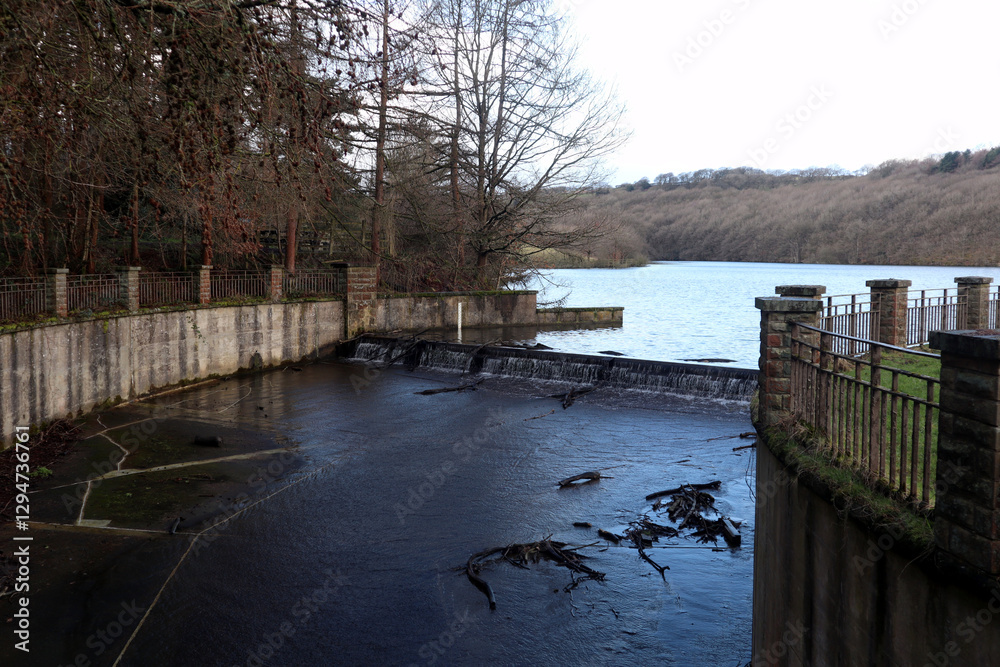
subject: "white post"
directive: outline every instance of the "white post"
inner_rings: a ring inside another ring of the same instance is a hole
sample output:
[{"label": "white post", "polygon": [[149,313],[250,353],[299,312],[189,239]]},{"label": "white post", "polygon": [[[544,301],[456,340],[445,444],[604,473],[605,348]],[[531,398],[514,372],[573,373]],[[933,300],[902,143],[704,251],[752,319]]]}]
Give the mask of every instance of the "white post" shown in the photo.
[{"label": "white post", "polygon": [[460,343],[462,342],[462,325],[463,303],[459,301],[458,306],[457,331],[457,342]]}]

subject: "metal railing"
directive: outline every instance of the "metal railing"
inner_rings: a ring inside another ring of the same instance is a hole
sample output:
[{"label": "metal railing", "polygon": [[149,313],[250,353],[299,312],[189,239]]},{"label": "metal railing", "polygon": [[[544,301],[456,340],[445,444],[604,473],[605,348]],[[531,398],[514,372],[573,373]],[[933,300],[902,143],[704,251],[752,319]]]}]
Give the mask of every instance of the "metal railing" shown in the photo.
[{"label": "metal railing", "polygon": [[210,277],[211,285],[211,299],[255,299],[267,297],[269,292],[269,277],[267,273],[259,271],[221,271],[213,270]]},{"label": "metal railing", "polygon": [[929,341],[929,332],[939,330],[945,331],[965,328],[967,313],[966,297],[959,294],[956,288],[913,291],[908,293],[907,308],[907,344],[913,346],[922,345]]},{"label": "metal railing", "polygon": [[197,276],[190,273],[170,272],[149,273],[139,272],[139,306],[158,306],[193,303],[197,301],[197,295],[198,287]]},{"label": "metal railing", "polygon": [[996,328],[1000,328],[1000,285],[995,288],[990,290],[988,300],[988,322],[990,327]]},{"label": "metal railing", "polygon": [[91,275],[69,276],[66,280],[66,289],[67,307],[69,312],[75,312],[85,310],[113,310],[128,307],[122,301],[119,277],[114,274],[95,274]]},{"label": "metal railing", "polygon": [[13,277],[11,278],[0,278],[0,321],[6,321],[46,313],[46,285],[43,279],[27,277]]},{"label": "metal railing", "polygon": [[283,293],[286,298],[298,298],[320,296],[346,293],[346,272],[341,269],[328,269],[324,270],[300,270],[293,274],[285,273],[283,280]]},{"label": "metal railing", "polygon": [[848,295],[832,295],[824,298],[824,307],[820,314],[819,325],[821,329],[845,336],[835,339],[834,343],[837,347],[835,351],[844,354],[853,355],[866,353],[870,349],[867,341],[875,339],[879,326],[879,315],[877,306],[873,305],[871,294],[850,294]]},{"label": "metal railing", "polygon": [[[837,461],[863,471],[873,486],[888,489],[924,506],[933,506],[936,461],[939,379],[902,368],[915,360],[939,360],[940,356],[860,339],[802,324],[795,324],[792,329],[791,376],[791,410],[794,417],[813,426],[821,437],[822,447]],[[855,356],[839,351],[850,347],[851,342],[870,346],[869,354]]]}]

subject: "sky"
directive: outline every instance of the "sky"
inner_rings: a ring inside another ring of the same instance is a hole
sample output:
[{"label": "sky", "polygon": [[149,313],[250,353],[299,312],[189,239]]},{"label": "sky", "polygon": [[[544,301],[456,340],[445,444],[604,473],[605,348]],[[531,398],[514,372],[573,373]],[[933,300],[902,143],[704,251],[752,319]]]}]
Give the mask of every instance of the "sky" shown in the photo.
[{"label": "sky", "polygon": [[990,0],[700,0],[558,0],[581,39],[580,65],[614,86],[628,110],[627,123],[633,133],[631,141],[609,161],[612,184],[700,169],[744,166],[781,170],[837,166],[851,171],[891,159],[918,158],[950,151],[1000,146],[1000,54],[995,34],[1000,21],[1000,2]]}]

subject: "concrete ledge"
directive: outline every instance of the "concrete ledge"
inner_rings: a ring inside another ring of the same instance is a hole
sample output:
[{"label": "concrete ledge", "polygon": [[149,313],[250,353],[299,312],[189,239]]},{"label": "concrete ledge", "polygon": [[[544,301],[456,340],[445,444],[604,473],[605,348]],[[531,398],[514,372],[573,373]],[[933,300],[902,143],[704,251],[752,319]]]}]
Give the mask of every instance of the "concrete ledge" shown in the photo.
[{"label": "concrete ledge", "polygon": [[618,323],[623,323],[623,307],[576,307],[572,308],[556,308],[536,309],[537,324]]},{"label": "concrete ledge", "polygon": [[755,300],[755,305],[759,310],[767,312],[790,312],[813,313],[819,312],[823,307],[822,301],[818,299],[798,297],[757,297]]},{"label": "concrete ledge", "polygon": [[912,286],[912,281],[908,280],[892,279],[877,279],[866,281],[866,286],[877,289],[890,289],[907,288]]},{"label": "concrete ledge", "polygon": [[962,357],[973,357],[980,360],[991,361],[1000,360],[1000,330],[986,330],[935,331],[930,333],[929,339],[930,347],[941,350],[942,354],[954,355]]}]

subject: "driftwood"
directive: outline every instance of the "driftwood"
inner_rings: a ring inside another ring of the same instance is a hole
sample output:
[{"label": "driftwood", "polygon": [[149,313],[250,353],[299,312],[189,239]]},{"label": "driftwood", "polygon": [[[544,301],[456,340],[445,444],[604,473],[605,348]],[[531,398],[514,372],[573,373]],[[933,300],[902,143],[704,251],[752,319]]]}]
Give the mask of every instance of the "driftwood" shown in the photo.
[{"label": "driftwood", "polygon": [[645,499],[648,501],[653,500],[662,496],[671,495],[675,495],[682,492],[685,489],[692,489],[697,491],[708,490],[718,490],[721,486],[721,481],[715,481],[709,483],[684,485],[680,487],[657,492],[647,495]]},{"label": "driftwood", "polygon": [[449,387],[430,389],[414,393],[418,395],[432,395],[449,392],[459,392],[467,390],[476,390],[483,379],[480,379],[473,382],[468,383],[455,387]]},{"label": "driftwood", "polygon": [[[537,563],[543,559],[550,560],[576,573],[584,575],[585,579],[604,580],[605,573],[594,570],[581,563],[586,556],[573,552],[576,548],[547,538],[538,542],[519,544],[513,544],[503,547],[497,547],[478,552],[470,557],[466,563],[465,572],[468,579],[487,596],[491,611],[496,609],[496,599],[492,588],[489,583],[480,576],[483,567],[487,562],[503,561],[527,570],[528,563]],[[578,581],[574,580],[567,588],[575,586]],[[497,555],[492,561],[486,560]]]},{"label": "driftwood", "polygon": [[594,390],[594,387],[583,387],[585,388],[571,389],[569,392],[549,395],[550,398],[554,398],[561,399],[563,409],[566,409],[572,405],[577,398]]},{"label": "driftwood", "polygon": [[578,474],[559,481],[557,483],[560,488],[572,485],[576,481],[587,480],[583,483],[587,483],[603,479],[613,479],[613,477],[602,475],[600,472],[592,471]]},{"label": "driftwood", "polygon": [[757,443],[751,443],[753,444],[743,446],[735,447],[731,450],[734,451],[738,451],[757,447]]},{"label": "driftwood", "polygon": [[613,356],[625,356],[624,354],[619,352],[608,350],[604,351],[601,351],[597,354],[601,354]]},{"label": "driftwood", "polygon": [[599,529],[597,532],[600,537],[611,542],[615,544],[619,543],[621,539],[619,536],[612,533],[603,529]]},{"label": "driftwood", "polygon": [[576,527],[581,528],[591,528],[592,524],[588,522],[573,522],[572,526]]}]

